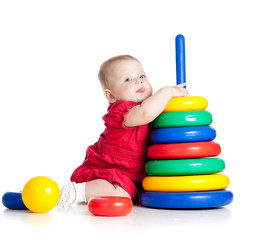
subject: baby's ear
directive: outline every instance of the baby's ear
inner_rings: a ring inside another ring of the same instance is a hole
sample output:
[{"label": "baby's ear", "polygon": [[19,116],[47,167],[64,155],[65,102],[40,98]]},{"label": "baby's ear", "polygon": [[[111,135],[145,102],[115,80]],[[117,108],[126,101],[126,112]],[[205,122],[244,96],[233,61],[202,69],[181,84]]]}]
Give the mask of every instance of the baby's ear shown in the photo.
[{"label": "baby's ear", "polygon": [[104,95],[110,103],[114,103],[116,101],[114,97],[109,89],[105,89],[104,91]]}]

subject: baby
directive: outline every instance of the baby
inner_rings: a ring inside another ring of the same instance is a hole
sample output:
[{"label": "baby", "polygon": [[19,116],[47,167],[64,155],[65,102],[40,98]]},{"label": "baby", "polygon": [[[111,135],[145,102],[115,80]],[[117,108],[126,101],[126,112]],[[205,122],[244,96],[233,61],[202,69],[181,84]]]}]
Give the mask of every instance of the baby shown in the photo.
[{"label": "baby", "polygon": [[61,190],[61,195],[58,206],[67,206],[81,202],[87,202],[91,197],[104,196],[118,196],[127,197],[134,200],[138,198],[142,180],[145,175],[144,168],[149,132],[148,124],[154,120],[165,108],[169,100],[173,97],[188,96],[188,91],[184,88],[185,84],[180,84],[176,86],[167,86],[160,89],[154,94],[153,94],[151,85],[140,62],[134,57],[127,55],[122,55],[111,58],[102,64],[99,71],[99,79],[103,89],[105,96],[109,102],[108,113],[102,117],[106,127],[104,131],[97,142],[87,148],[85,160],[72,174],[71,179]]}]

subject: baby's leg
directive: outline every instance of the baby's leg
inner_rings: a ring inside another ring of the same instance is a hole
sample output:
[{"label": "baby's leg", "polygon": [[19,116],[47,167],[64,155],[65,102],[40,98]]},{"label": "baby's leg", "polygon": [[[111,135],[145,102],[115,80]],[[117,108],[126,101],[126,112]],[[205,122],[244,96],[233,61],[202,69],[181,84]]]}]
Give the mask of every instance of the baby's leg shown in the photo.
[{"label": "baby's leg", "polygon": [[118,196],[131,198],[131,197],[128,192],[123,189],[118,183],[111,183],[104,179],[96,179],[86,183],[85,188],[85,192],[86,200],[88,201],[91,197],[108,196]]},{"label": "baby's leg", "polygon": [[91,197],[110,196],[118,196],[131,198],[128,192],[123,189],[118,183],[111,183],[106,180],[102,179],[97,179],[84,183],[77,183],[69,182],[65,184],[61,190],[60,199],[57,205],[60,206],[68,206],[81,202],[88,202],[88,201]]}]

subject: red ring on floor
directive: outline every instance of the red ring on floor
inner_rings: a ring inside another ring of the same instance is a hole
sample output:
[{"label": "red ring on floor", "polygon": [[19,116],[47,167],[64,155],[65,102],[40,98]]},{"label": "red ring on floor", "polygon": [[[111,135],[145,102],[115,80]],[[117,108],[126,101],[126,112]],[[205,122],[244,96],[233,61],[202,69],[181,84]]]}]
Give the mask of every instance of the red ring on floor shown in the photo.
[{"label": "red ring on floor", "polygon": [[123,216],[127,215],[131,212],[133,207],[133,203],[131,199],[129,198],[124,197],[108,196],[101,196],[103,197],[99,197],[91,198],[91,199],[88,204],[88,208],[91,213],[96,216]]}]

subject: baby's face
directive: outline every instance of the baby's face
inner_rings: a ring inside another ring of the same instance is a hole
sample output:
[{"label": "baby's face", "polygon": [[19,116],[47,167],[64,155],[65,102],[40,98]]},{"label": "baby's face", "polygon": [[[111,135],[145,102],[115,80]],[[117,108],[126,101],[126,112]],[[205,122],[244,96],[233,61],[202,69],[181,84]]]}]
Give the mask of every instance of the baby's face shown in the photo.
[{"label": "baby's face", "polygon": [[113,64],[108,70],[108,79],[109,89],[113,97],[113,100],[109,102],[114,102],[119,100],[130,101],[134,101],[140,103],[152,95],[152,88],[142,66],[138,61],[134,60],[120,60]]}]

